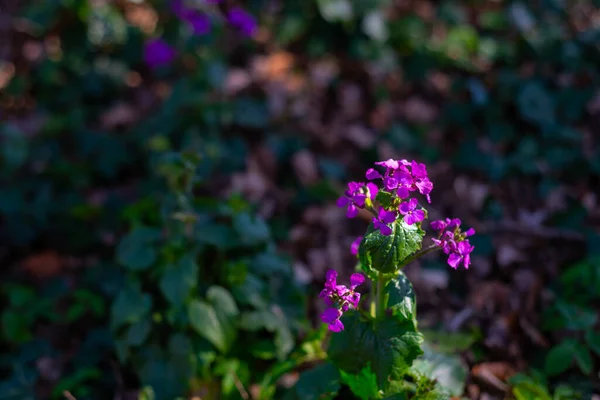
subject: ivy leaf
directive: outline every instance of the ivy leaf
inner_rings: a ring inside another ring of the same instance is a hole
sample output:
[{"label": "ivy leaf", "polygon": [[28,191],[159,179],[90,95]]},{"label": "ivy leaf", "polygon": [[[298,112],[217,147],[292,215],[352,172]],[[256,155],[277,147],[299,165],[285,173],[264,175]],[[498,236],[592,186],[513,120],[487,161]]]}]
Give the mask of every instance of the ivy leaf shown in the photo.
[{"label": "ivy leaf", "polygon": [[263,219],[257,216],[252,216],[248,213],[242,213],[235,216],[233,220],[233,226],[242,244],[251,246],[263,243],[269,240],[270,236],[269,227]]},{"label": "ivy leaf", "polygon": [[152,326],[152,322],[150,318],[146,317],[137,322],[130,326],[127,331],[126,338],[127,344],[130,346],[139,346],[143,344],[147,337],[150,332]]},{"label": "ivy leaf", "polygon": [[352,374],[357,374],[369,364],[376,376],[378,385],[382,388],[389,379],[401,379],[418,356],[422,354],[421,345],[423,338],[421,334],[415,331],[413,323],[408,321],[399,321],[395,319],[388,319],[380,321],[369,321],[361,319],[357,312],[350,311],[341,319],[345,326],[345,330],[332,336],[328,353],[330,358],[340,369]]},{"label": "ivy leaf", "polygon": [[207,290],[207,302],[203,301],[195,300],[190,303],[188,309],[188,315],[192,326],[196,332],[207,340],[223,353],[227,352],[237,337],[237,319],[239,312],[235,301],[230,293],[224,288],[217,286],[213,286]]},{"label": "ivy leaf", "polygon": [[190,254],[183,257],[174,265],[168,266],[160,281],[159,285],[162,292],[174,307],[181,307],[192,289],[196,286],[198,274],[198,266],[194,260],[194,256]]},{"label": "ivy leaf", "polygon": [[130,324],[135,323],[140,320],[150,312],[152,304],[152,299],[150,295],[146,293],[142,293],[139,283],[135,282],[121,289],[115,301],[112,306],[111,313],[111,324],[114,330],[125,324]]},{"label": "ivy leaf", "polygon": [[582,372],[586,375],[588,375],[592,372],[593,366],[593,361],[590,352],[586,347],[586,346],[581,343],[576,343],[573,347],[573,355],[577,364]]},{"label": "ivy leaf", "polygon": [[586,332],[586,341],[589,346],[593,352],[594,352],[598,355],[600,355],[600,332],[594,332],[590,330]]},{"label": "ivy leaf", "polygon": [[390,273],[395,272],[399,265],[408,257],[420,249],[424,233],[416,224],[408,225],[402,220],[397,220],[391,225],[392,231],[391,235],[387,236],[383,235],[370,224],[359,249],[359,258],[363,266],[368,270],[374,270],[384,273]]},{"label": "ivy leaf", "polygon": [[385,288],[385,292],[388,297],[388,306],[392,311],[393,315],[401,318],[402,321],[411,321],[416,329],[417,324],[416,315],[416,300],[414,291],[411,283],[403,272],[400,271],[397,277],[389,281]]},{"label": "ivy leaf", "polygon": [[118,262],[127,268],[133,270],[143,270],[151,266],[155,261],[157,254],[155,242],[160,238],[160,231],[145,227],[137,227],[121,240],[117,248],[117,258]]},{"label": "ivy leaf", "polygon": [[325,363],[305,372],[301,373],[299,378],[296,384],[295,389],[298,400],[312,400],[321,399],[322,394],[333,397],[340,390],[340,376],[337,368],[332,363]]},{"label": "ivy leaf", "polygon": [[545,360],[544,370],[548,376],[552,376],[557,375],[567,370],[572,364],[574,348],[577,343],[574,340],[568,339],[562,342],[558,345],[553,347],[548,353]]},{"label": "ivy leaf", "polygon": [[346,373],[342,370],[340,372],[343,382],[348,385],[354,394],[358,397],[364,400],[368,400],[380,397],[375,374],[371,370],[370,365],[368,365],[361,370],[359,374],[355,375]]}]

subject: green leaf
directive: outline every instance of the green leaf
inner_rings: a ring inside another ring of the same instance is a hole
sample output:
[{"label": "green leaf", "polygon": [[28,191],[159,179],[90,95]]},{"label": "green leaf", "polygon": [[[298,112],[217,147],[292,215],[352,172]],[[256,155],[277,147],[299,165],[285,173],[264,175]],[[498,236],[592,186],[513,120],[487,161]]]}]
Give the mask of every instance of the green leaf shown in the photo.
[{"label": "green leaf", "polygon": [[242,244],[250,246],[263,243],[269,240],[270,236],[269,228],[263,219],[257,216],[252,216],[248,213],[242,213],[235,216],[233,222],[233,226],[240,239]]},{"label": "green leaf", "polygon": [[188,309],[188,315],[192,326],[196,331],[199,334],[207,340],[223,353],[227,352],[237,337],[237,319],[239,312],[235,301],[231,295],[226,289],[216,286],[212,286],[207,293],[207,302],[195,300],[190,303]]},{"label": "green leaf", "polygon": [[340,373],[342,378],[342,382],[348,385],[354,394],[358,397],[364,400],[368,400],[380,397],[375,374],[371,370],[370,365],[368,365],[362,369],[359,374],[349,374],[341,370]]},{"label": "green leaf", "polygon": [[576,344],[575,340],[567,339],[560,343],[559,345],[555,346],[547,353],[545,361],[544,370],[548,376],[552,376],[557,375],[567,370],[572,364],[574,348]]},{"label": "green leaf", "polygon": [[197,285],[198,273],[198,266],[192,254],[188,254],[180,259],[175,265],[168,266],[161,279],[159,285],[162,292],[174,307],[181,307],[193,288]]},{"label": "green leaf", "polygon": [[125,237],[122,239],[117,248],[117,258],[118,262],[127,268],[133,270],[143,270],[151,266],[155,261],[157,254],[155,242],[160,238],[160,231],[154,229],[143,227],[137,227]]},{"label": "green leaf", "polygon": [[359,249],[359,258],[363,266],[367,268],[367,272],[374,270],[384,273],[391,273],[395,272],[405,259],[420,249],[424,233],[416,224],[408,225],[403,220],[398,220],[391,224],[392,231],[391,235],[387,236],[382,235],[379,230],[374,229],[373,224],[370,224]]},{"label": "green leaf", "polygon": [[10,342],[15,343],[21,343],[29,341],[32,337],[29,324],[26,317],[21,312],[14,310],[8,310],[4,312],[3,311],[1,319],[3,336]]},{"label": "green leaf", "polygon": [[140,286],[137,282],[133,282],[121,289],[115,301],[112,306],[111,313],[111,325],[113,329],[117,329],[124,324],[131,324],[140,320],[150,312],[152,305],[152,297],[148,294],[142,293]]},{"label": "green leaf", "polygon": [[453,355],[449,355],[433,351],[429,346],[423,345],[424,356],[416,360],[413,365],[413,369],[432,380],[436,381],[444,390],[455,396],[459,396],[463,393],[466,380],[468,373],[467,367],[459,356]]},{"label": "green leaf", "polygon": [[423,353],[420,346],[423,341],[422,335],[415,331],[413,323],[408,321],[403,322],[393,319],[388,319],[380,321],[363,320],[356,311],[350,311],[341,319],[345,326],[345,330],[332,336],[328,353],[331,360],[341,369],[349,373],[358,373],[369,364],[377,378],[378,385],[382,386],[390,379],[401,379],[408,370],[416,358]]},{"label": "green leaf", "polygon": [[296,384],[295,389],[298,400],[311,400],[322,399],[324,395],[328,396],[325,398],[331,398],[340,390],[340,376],[337,368],[332,363],[325,363],[314,368],[314,369],[302,372]]},{"label": "green leaf", "polygon": [[139,346],[143,344],[147,337],[150,332],[152,325],[150,318],[146,317],[135,323],[131,325],[127,331],[126,338],[127,342],[129,346]]},{"label": "green leaf", "polygon": [[403,272],[400,271],[397,277],[389,281],[384,289],[388,299],[387,306],[391,309],[394,316],[401,317],[401,321],[411,321],[416,329],[417,320],[416,319],[416,300],[414,291],[411,283]]},{"label": "green leaf", "polygon": [[594,326],[598,318],[597,311],[565,302],[566,301],[559,300],[556,304],[557,309],[564,320],[564,327],[573,330],[581,330],[590,328]]},{"label": "green leaf", "polygon": [[576,343],[573,347],[573,355],[577,364],[582,372],[586,375],[588,375],[592,372],[593,366],[593,361],[590,352],[586,347],[586,346],[581,343]]},{"label": "green leaf", "polygon": [[590,330],[586,332],[586,336],[585,337],[586,341],[593,352],[600,356],[600,332],[594,332]]}]

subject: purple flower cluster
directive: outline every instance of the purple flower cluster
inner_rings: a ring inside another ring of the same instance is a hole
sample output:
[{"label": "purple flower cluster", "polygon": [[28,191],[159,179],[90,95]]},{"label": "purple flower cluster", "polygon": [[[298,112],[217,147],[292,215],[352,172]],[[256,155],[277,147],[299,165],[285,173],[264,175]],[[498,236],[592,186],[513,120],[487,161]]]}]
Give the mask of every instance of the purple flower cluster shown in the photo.
[{"label": "purple flower cluster", "polygon": [[474,235],[475,231],[472,227],[463,233],[460,228],[461,223],[460,219],[452,219],[446,218],[446,220],[431,221],[431,227],[438,232],[438,238],[432,241],[448,255],[447,263],[455,270],[462,263],[467,270],[470,264],[470,255],[474,248],[467,238]]},{"label": "purple flower cluster", "polygon": [[345,328],[340,319],[344,312],[348,311],[351,307],[357,309],[361,294],[355,291],[356,287],[364,283],[365,277],[359,273],[352,274],[350,278],[350,289],[344,285],[338,285],[336,280],[338,275],[335,270],[329,270],[326,274],[326,281],[323,289],[319,295],[320,298],[323,298],[325,303],[328,307],[321,315],[321,320],[328,325],[328,329],[334,332],[339,332]]},{"label": "purple flower cluster", "polygon": [[[418,207],[418,202],[416,198],[410,198],[411,192],[417,191],[426,197],[430,203],[430,193],[433,188],[433,184],[429,179],[425,165],[412,161],[390,159],[386,161],[376,162],[375,165],[386,169],[383,174],[374,168],[367,169],[366,176],[368,181],[381,180],[381,189],[373,182],[350,182],[344,195],[337,200],[338,207],[347,207],[347,218],[353,218],[357,215],[360,208],[367,208],[375,215],[372,222],[375,228],[379,230],[383,235],[388,236],[393,232],[390,226],[401,215],[406,224],[411,225],[423,221],[426,217],[425,211]],[[391,201],[391,206],[385,207],[381,205],[376,206],[375,201],[380,190],[390,195]]]}]

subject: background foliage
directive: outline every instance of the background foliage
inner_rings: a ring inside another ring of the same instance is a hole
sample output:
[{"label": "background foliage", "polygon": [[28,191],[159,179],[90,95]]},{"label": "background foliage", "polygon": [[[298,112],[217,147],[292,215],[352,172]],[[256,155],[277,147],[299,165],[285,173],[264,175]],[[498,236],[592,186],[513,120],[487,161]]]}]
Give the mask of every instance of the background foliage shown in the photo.
[{"label": "background foliage", "polygon": [[[599,95],[600,30],[598,1],[388,1],[354,2],[346,0],[224,2],[211,8],[212,32],[195,37],[165,2],[57,0],[0,2],[0,151],[1,319],[0,398],[62,398],[65,389],[79,400],[130,396],[161,399],[195,394],[204,398],[315,398],[326,393],[349,399],[348,386],[356,384],[369,391],[370,371],[360,371],[358,384],[322,363],[324,331],[318,330],[316,293],[327,266],[349,274],[357,261],[347,252],[350,244],[365,228],[361,221],[347,221],[334,204],[345,180],[356,179],[375,159],[414,158],[427,163],[434,182],[432,218],[455,215],[478,230],[473,268],[467,272],[448,271],[433,257],[407,270],[419,300],[419,323],[429,347],[419,368],[454,394],[474,398],[560,399],[587,398],[599,392],[598,253]],[[159,35],[178,51],[171,64],[153,69],[144,63],[144,42]],[[241,5],[261,23],[256,35],[248,39],[227,25],[224,15],[231,6]],[[417,389],[432,382],[414,378]]]}]

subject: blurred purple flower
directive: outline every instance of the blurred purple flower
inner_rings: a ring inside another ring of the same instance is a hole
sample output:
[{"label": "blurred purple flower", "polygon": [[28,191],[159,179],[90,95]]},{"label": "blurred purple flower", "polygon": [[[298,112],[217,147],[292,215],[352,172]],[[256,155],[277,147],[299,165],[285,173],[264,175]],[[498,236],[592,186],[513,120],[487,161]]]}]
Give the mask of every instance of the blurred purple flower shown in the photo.
[{"label": "blurred purple flower", "polygon": [[364,237],[360,236],[359,237],[355,239],[350,248],[351,252],[353,255],[357,255],[358,253],[359,247],[361,242],[363,238]]},{"label": "blurred purple flower", "polygon": [[145,43],[144,52],[144,60],[147,65],[151,68],[155,68],[166,65],[171,63],[176,56],[176,52],[167,42],[159,38],[149,40]]},{"label": "blurred purple flower", "polygon": [[229,23],[239,30],[243,34],[247,36],[252,36],[257,29],[257,22],[255,18],[241,7],[234,7],[229,10],[227,17]]},{"label": "blurred purple flower", "polygon": [[187,23],[192,29],[194,35],[204,35],[210,32],[211,26],[210,18],[205,14],[197,10],[185,6],[183,0],[172,0],[171,5],[171,9],[176,16]]}]

